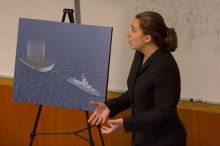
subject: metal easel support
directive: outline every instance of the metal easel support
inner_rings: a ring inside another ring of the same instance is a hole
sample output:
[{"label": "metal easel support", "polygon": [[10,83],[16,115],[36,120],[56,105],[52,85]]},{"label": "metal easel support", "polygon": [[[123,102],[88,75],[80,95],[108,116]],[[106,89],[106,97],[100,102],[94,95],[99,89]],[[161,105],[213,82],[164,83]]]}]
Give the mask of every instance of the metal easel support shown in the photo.
[{"label": "metal easel support", "polygon": [[[44,105],[39,105],[37,114],[34,126],[32,132],[30,136],[31,140],[30,141],[29,146],[32,146],[34,141],[34,138],[39,135],[69,135],[73,135],[77,136],[82,139],[86,141],[91,145],[89,146],[95,146],[92,135],[92,131],[91,128],[95,126],[90,126],[88,122],[87,122],[89,118],[89,114],[88,111],[85,111],[86,120],[87,126],[86,128],[82,129],[72,132],[37,132],[37,128],[40,118],[41,113],[43,106]],[[74,10],[72,9],[64,9],[63,12],[62,22],[64,22],[66,17],[66,14],[68,14],[69,19],[70,23],[74,23],[74,15],[73,17]],[[101,140],[102,146],[105,146],[104,140],[100,130],[100,126],[96,126],[97,127],[99,134]],[[81,132],[85,130],[88,130],[88,134],[89,138],[84,137],[79,134]]]}]

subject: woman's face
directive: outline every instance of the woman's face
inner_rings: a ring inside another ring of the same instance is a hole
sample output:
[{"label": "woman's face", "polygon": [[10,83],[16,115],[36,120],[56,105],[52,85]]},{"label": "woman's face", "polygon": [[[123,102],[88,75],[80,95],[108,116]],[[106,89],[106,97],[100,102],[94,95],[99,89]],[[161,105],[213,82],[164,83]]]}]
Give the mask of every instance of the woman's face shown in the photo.
[{"label": "woman's face", "polygon": [[145,48],[146,46],[146,36],[143,32],[140,27],[140,23],[138,19],[136,17],[132,22],[129,29],[128,30],[127,34],[128,40],[128,42],[131,48],[135,50],[139,50],[139,51]]}]

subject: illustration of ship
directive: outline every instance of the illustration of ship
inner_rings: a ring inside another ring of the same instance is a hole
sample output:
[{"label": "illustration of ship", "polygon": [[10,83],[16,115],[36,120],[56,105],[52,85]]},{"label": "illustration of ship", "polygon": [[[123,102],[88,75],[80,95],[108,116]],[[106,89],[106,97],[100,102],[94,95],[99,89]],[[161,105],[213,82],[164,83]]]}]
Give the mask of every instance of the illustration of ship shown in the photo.
[{"label": "illustration of ship", "polygon": [[46,72],[50,71],[54,68],[55,64],[54,60],[47,57],[46,58],[45,43],[44,41],[34,40],[29,40],[27,43],[27,55],[23,57],[20,57],[19,59],[22,63],[26,65],[35,71],[40,72]]},{"label": "illustration of ship", "polygon": [[83,73],[82,75],[82,81],[78,80],[74,78],[71,78],[71,77],[67,79],[68,82],[82,90],[87,93],[94,96],[100,96],[100,93],[96,90],[90,85],[89,84],[84,75]]}]

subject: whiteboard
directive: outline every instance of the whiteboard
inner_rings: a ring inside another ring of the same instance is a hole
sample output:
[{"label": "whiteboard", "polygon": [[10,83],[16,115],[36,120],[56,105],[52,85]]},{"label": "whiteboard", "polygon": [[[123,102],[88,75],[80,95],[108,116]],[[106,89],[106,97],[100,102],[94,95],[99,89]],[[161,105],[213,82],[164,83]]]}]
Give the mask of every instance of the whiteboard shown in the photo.
[{"label": "whiteboard", "polygon": [[113,26],[113,35],[112,50],[110,66],[109,89],[114,90],[123,91],[127,89],[126,82],[131,63],[133,59],[134,52],[128,47],[127,42],[126,33],[132,19],[139,12],[147,10],[151,10],[159,12],[165,19],[167,26],[176,28],[179,41],[178,49],[173,54],[178,64],[180,69],[182,85],[181,98],[184,99],[189,99],[200,100],[204,102],[215,103],[220,103],[220,26],[220,0],[110,0],[81,0],[81,19],[82,23]]}]

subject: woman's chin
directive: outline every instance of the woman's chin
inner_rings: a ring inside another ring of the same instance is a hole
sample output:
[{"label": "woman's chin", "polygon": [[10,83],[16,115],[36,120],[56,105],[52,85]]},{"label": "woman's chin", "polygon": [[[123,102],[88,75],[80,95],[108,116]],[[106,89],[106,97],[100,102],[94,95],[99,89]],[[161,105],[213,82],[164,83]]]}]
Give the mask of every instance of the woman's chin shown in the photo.
[{"label": "woman's chin", "polygon": [[134,47],[130,46],[131,49],[137,51],[138,49]]}]

